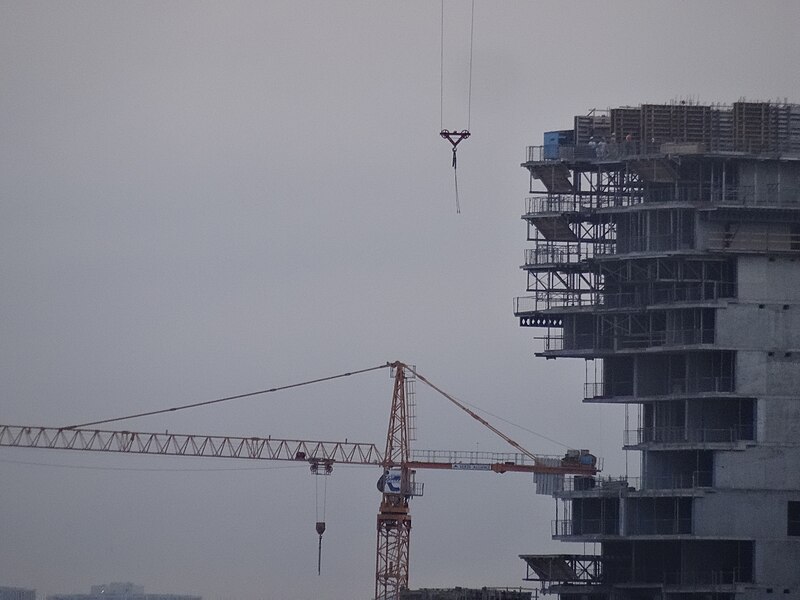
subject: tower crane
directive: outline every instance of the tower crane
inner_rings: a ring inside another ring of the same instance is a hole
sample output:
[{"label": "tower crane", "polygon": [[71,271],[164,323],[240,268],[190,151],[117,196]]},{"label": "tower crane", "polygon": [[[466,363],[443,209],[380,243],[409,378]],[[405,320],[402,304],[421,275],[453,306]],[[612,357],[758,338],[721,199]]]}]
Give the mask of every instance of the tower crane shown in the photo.
[{"label": "tower crane", "polygon": [[[597,459],[586,450],[570,451],[563,457],[535,455],[498,430],[462,403],[434,385],[406,363],[395,362],[384,365],[393,369],[393,392],[386,443],[383,454],[374,443],[224,436],[93,429],[79,426],[63,427],[0,425],[0,447],[34,448],[174,456],[186,456],[260,460],[306,462],[313,473],[330,473],[335,465],[372,465],[383,469],[377,485],[382,496],[377,517],[377,532],[375,582],[375,598],[381,600],[397,600],[401,591],[409,586],[409,547],[411,526],[410,499],[422,495],[422,486],[414,480],[418,469],[449,469],[453,470],[533,473],[535,477],[572,475],[592,477],[598,472]],[[408,382],[410,377],[418,378],[503,439],[518,451],[514,453],[430,451],[412,451],[410,447]],[[322,535],[324,523],[317,522],[317,532]]]}]

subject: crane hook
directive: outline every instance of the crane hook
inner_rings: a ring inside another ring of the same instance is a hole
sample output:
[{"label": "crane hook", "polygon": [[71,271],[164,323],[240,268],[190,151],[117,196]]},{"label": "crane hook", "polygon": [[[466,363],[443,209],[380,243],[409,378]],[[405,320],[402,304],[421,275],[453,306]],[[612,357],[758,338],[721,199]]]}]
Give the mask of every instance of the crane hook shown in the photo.
[{"label": "crane hook", "polygon": [[326,523],[323,521],[316,521],[316,531],[319,535],[318,546],[318,575],[322,574],[321,573],[321,552],[322,536],[325,531],[326,527]]}]

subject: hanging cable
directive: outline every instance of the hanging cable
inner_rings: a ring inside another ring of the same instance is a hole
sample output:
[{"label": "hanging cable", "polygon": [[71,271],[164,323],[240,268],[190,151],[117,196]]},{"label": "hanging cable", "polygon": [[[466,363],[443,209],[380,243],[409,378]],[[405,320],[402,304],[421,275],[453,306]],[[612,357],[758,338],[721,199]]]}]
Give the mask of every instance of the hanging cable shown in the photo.
[{"label": "hanging cable", "polygon": [[471,104],[474,36],[474,0],[472,0],[470,20],[469,77],[467,105],[468,118],[467,129],[461,131],[444,129],[443,124],[444,86],[444,0],[441,0],[440,63],[440,136],[449,141],[452,147],[452,165],[454,172],[454,184],[457,215],[461,213],[458,187],[457,172],[457,147],[460,142],[470,137],[471,117]]},{"label": "hanging cable", "polygon": [[440,43],[440,130],[444,130],[443,123],[443,113],[444,81],[444,0],[441,0],[441,20]]},{"label": "hanging cable", "polygon": [[[327,483],[327,477],[332,473],[332,461],[328,460],[322,460],[311,463],[311,470],[315,477],[315,498],[316,518],[315,529],[318,535],[318,576],[321,575],[321,552],[322,538],[326,528],[326,521]],[[322,501],[320,504],[319,477],[323,476],[323,484]]]},{"label": "hanging cable", "polygon": [[72,425],[63,428],[65,429],[72,429],[102,424],[124,420],[160,414],[205,406],[237,399],[239,399],[280,391],[322,382],[329,381],[349,376],[368,372],[389,367],[389,363],[364,369],[287,385],[253,392],[241,394],[169,408],[145,412],[124,416]]},{"label": "hanging cable", "polygon": [[471,11],[470,40],[469,74],[468,95],[468,125],[467,130],[471,129],[471,97],[472,93],[473,53],[474,29],[474,16],[475,0],[472,0]]}]

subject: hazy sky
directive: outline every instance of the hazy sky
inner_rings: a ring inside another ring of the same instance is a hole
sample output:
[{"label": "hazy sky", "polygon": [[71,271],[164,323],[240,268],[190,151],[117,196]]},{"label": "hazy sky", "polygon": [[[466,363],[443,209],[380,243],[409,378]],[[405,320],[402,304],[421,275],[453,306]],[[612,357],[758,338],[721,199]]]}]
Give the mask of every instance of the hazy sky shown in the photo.
[{"label": "hazy sky", "polygon": [[[572,126],[572,116],[588,109],[687,98],[708,102],[782,98],[800,102],[798,2],[476,2],[471,136],[459,150],[460,215],[455,214],[450,151],[438,130],[466,128],[469,3],[446,1],[444,121],[440,120],[440,3],[432,1],[138,2],[44,2],[2,0],[0,15],[0,422],[56,426],[192,402],[403,360],[456,396],[562,442],[603,455],[608,475],[624,472],[621,409],[581,404],[584,363],[533,359],[535,330],[519,329],[512,313],[512,297],[525,294],[523,209],[529,178],[520,166],[526,145],[541,143],[542,131]],[[1,449],[0,462],[0,584],[36,588],[40,594],[81,592],[102,581],[134,581],[151,592],[198,593],[208,600],[367,600],[373,589],[377,469],[338,468],[329,481],[322,577],[316,576],[315,481],[306,469],[282,464]],[[416,587],[523,585],[520,553],[585,551],[549,540],[553,499],[536,495],[528,475],[420,472],[426,495],[412,502],[411,586]],[[123,423],[124,429],[384,442],[391,391],[390,375],[383,371],[341,381],[204,409]],[[507,450],[435,395],[418,387],[419,448]],[[563,447],[501,423],[502,428],[536,453],[559,453]]]}]

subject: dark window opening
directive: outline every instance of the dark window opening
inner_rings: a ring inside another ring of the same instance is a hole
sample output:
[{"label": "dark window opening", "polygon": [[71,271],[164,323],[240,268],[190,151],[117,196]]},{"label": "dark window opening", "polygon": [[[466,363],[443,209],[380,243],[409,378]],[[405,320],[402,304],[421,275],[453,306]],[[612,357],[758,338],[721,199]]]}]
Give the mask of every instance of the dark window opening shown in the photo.
[{"label": "dark window opening", "polygon": [[789,501],[787,509],[787,536],[800,536],[800,501]]}]

